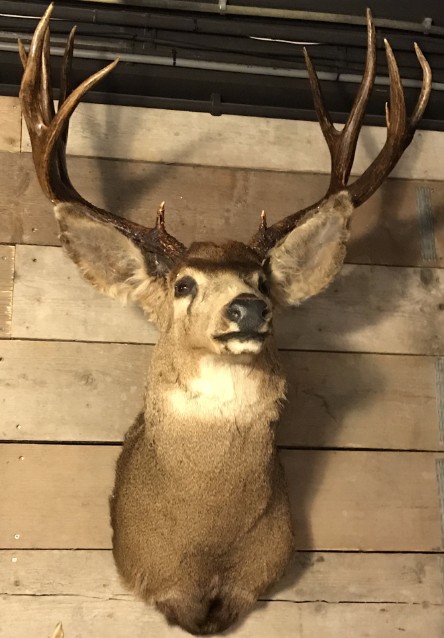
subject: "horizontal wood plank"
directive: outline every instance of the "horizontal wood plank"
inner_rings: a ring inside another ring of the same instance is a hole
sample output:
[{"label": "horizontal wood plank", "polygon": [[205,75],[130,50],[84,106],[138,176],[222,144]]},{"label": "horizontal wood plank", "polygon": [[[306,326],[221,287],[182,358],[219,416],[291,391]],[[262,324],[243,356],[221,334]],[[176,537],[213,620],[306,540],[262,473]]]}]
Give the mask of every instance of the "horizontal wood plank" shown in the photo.
[{"label": "horizontal wood plank", "polygon": [[[392,551],[438,551],[442,549],[441,524],[436,471],[436,454],[426,453],[299,451],[286,451],[281,454],[286,470],[298,549]],[[0,520],[0,547],[7,548],[110,548],[108,497],[113,485],[114,464],[119,447],[4,444],[0,446],[0,455],[4,488],[2,497],[4,514]]]},{"label": "horizontal wood plank", "polygon": [[[228,115],[216,117],[203,113],[84,103],[79,105],[72,121],[68,152],[75,155],[185,164],[238,167],[247,168],[330,173],[330,160],[328,150],[317,122],[311,122]],[[438,180],[442,179],[441,159],[444,153],[444,133],[433,131],[418,131],[412,143],[392,173],[395,177]],[[370,126],[362,130],[353,169],[353,174],[361,174],[383,146],[386,136],[386,128]],[[22,150],[30,150],[28,134],[23,126]]]},{"label": "horizontal wood plank", "polygon": [[[265,600],[277,600],[294,602],[361,603],[393,603],[442,605],[442,578],[443,556],[436,554],[402,554],[297,552],[282,580],[261,598]],[[84,550],[71,551],[61,550],[1,550],[0,555],[0,589],[6,595],[71,596],[83,596],[103,599],[132,597],[118,577],[110,551]]]},{"label": "horizontal wood plank", "polygon": [[304,352],[286,352],[280,353],[288,379],[288,404],[284,412],[278,432],[278,443],[285,446],[435,450],[442,448],[436,392],[438,392],[436,360],[431,357],[419,357],[342,353]]},{"label": "horizontal wood plank", "polygon": [[14,294],[14,309],[12,333],[14,338],[26,338],[153,343],[157,338],[157,332],[138,307],[131,304],[126,306],[97,292],[80,277],[73,263],[65,256],[61,248],[30,246],[16,246],[16,268]]},{"label": "horizontal wood plank", "polygon": [[[286,349],[437,355],[444,354],[444,323],[441,318],[444,307],[444,270],[428,268],[403,268],[355,265],[345,265],[337,279],[326,292],[277,318],[275,323],[278,345]],[[16,338],[152,343],[156,340],[156,332],[139,310],[132,306],[124,307],[96,292],[79,277],[75,267],[58,247],[17,246],[12,335]]]},{"label": "horizontal wood plank", "polygon": [[[153,224],[155,211],[162,200],[167,200],[167,228],[186,245],[195,240],[210,240],[231,237],[246,241],[256,232],[260,210],[265,209],[270,224],[283,216],[317,201],[326,188],[329,177],[319,174],[307,174],[198,166],[168,165],[140,162],[70,157],[69,168],[72,181],[86,199],[115,213],[149,226]],[[397,180],[388,180],[366,204],[353,216],[346,260],[351,263],[409,266],[427,265],[438,266],[444,262],[444,227],[441,212],[444,208],[444,183]],[[43,195],[36,178],[30,153],[0,155],[0,162],[8,162],[8,170],[0,173],[0,242],[48,245],[59,245],[57,228],[50,204]],[[429,195],[435,227],[431,239],[435,241],[436,260],[421,244],[421,230],[417,199],[419,192]],[[209,188],[198,188],[203,183]]]},{"label": "horizontal wood plank", "polygon": [[18,98],[7,96],[0,96],[0,151],[12,152],[16,152],[20,151],[21,145],[21,131],[22,127],[21,116],[21,111]]},{"label": "horizontal wood plank", "polygon": [[13,293],[14,261],[15,253],[15,248],[11,246],[0,245],[0,339],[5,339],[11,336],[12,301]]},{"label": "horizontal wood plank", "polygon": [[325,292],[277,318],[275,324],[279,347],[290,349],[367,352],[438,355],[444,352],[444,325],[441,314],[444,309],[444,272],[439,269],[423,269],[352,265],[345,265],[337,278]]},{"label": "horizontal wood plank", "polygon": [[[424,638],[424,633],[429,638],[442,638],[443,626],[443,612],[441,606],[429,606],[398,604],[364,604],[292,603],[275,601],[271,603],[257,603],[255,610],[229,632],[238,638],[289,638],[293,636],[315,636],[319,638],[340,638],[347,635],[356,638],[393,638],[396,634],[407,638]],[[123,600],[96,600],[82,596],[77,597],[51,596],[42,598],[31,596],[4,596],[0,601],[0,614],[8,620],[8,638],[27,638],[31,635],[46,637],[62,619],[66,638],[85,638],[103,636],[120,638],[153,636],[157,638],[183,638],[187,635],[180,628],[168,626],[159,613],[140,602]]]},{"label": "horizontal wood plank", "polygon": [[[288,376],[288,402],[278,432],[278,441],[282,446],[435,450],[442,449],[437,409],[435,360],[430,357],[420,357],[284,351],[280,354]],[[142,409],[145,378],[153,347],[136,345],[21,341],[0,342],[0,403],[1,409],[0,438],[10,440],[63,441],[121,441],[126,430]]]},{"label": "horizontal wood plank", "polygon": [[[143,408],[143,394],[147,369],[153,346],[59,342],[13,341],[0,343],[0,403],[2,415],[0,426],[0,438],[9,440],[72,441],[121,441],[125,432]],[[26,401],[20,400],[26,396]]]}]

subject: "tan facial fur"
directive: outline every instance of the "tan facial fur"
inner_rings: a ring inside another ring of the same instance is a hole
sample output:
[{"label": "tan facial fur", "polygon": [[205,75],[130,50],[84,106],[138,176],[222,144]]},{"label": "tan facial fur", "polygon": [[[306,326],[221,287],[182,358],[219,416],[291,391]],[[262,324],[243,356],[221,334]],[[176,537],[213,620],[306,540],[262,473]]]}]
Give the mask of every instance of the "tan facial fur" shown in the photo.
[{"label": "tan facial fur", "polygon": [[[242,294],[250,294],[264,301],[268,307],[268,316],[258,331],[265,335],[271,333],[271,304],[268,298],[259,291],[258,284],[261,271],[257,270],[250,273],[240,274],[224,268],[206,272],[190,266],[180,269],[175,278],[176,283],[186,276],[192,277],[197,284],[196,294],[172,299],[173,311],[172,330],[176,338],[191,348],[200,348],[207,351],[219,354],[225,353],[238,354],[250,353],[255,354],[259,353],[263,347],[264,341],[254,340],[236,340],[235,334],[239,329],[236,323],[225,316],[225,309],[235,298]],[[218,341],[217,338],[232,332],[235,336],[227,341]]]}]

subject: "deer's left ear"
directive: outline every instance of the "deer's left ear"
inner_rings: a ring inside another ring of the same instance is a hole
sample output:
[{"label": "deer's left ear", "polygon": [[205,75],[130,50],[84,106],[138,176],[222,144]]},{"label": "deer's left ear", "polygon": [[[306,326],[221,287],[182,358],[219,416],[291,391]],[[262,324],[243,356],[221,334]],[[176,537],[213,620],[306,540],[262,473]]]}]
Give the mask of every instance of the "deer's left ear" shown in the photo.
[{"label": "deer's left ear", "polygon": [[134,301],[142,307],[148,318],[158,324],[163,312],[163,304],[167,296],[167,286],[163,276],[168,272],[167,265],[154,255],[150,263],[139,247],[111,224],[93,218],[88,208],[82,204],[60,203],[55,208],[55,215],[59,225],[61,242],[65,250],[78,268],[82,276],[99,291],[109,296],[123,301],[130,300]]},{"label": "deer's left ear", "polygon": [[267,256],[271,294],[274,300],[281,305],[297,305],[325,289],[335,277],[343,264],[346,250],[345,245],[349,236],[348,223],[354,208],[349,195],[344,191],[330,197],[313,216],[309,217],[270,250]]}]

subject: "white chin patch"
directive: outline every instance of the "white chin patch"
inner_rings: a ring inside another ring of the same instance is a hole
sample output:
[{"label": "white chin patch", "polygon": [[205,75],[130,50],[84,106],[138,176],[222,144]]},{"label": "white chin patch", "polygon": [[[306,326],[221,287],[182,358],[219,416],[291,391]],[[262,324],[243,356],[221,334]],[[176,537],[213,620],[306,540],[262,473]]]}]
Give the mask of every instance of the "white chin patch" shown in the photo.
[{"label": "white chin patch", "polygon": [[227,342],[226,347],[229,352],[233,354],[257,354],[262,350],[263,342],[259,340],[242,340],[231,339]]}]

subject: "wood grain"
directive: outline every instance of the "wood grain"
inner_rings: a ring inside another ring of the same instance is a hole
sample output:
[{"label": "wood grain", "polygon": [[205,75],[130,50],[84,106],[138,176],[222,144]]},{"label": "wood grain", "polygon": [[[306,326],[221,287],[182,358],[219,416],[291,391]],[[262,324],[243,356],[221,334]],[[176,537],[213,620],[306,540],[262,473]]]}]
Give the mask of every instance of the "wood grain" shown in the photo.
[{"label": "wood grain", "polygon": [[15,248],[11,246],[0,245],[0,339],[5,339],[11,336],[12,301],[13,295],[13,286],[14,266]]},{"label": "wood grain", "polygon": [[82,280],[72,262],[65,256],[60,248],[18,245],[16,251],[16,273],[15,277],[13,325],[12,330],[14,338],[60,339],[98,341],[153,342],[157,337],[157,333],[151,323],[146,320],[141,310],[133,305],[123,306],[118,302],[102,295]]},{"label": "wood grain", "polygon": [[[286,470],[298,549],[382,551],[438,551],[442,550],[441,525],[435,463],[438,456],[433,453],[297,451],[285,451],[281,454]],[[3,480],[2,513],[0,520],[0,546],[4,548],[110,548],[108,498],[112,488],[115,460],[120,448],[104,446],[83,446],[4,444],[0,446],[0,460]]]},{"label": "wood grain", "polygon": [[[289,349],[436,355],[444,354],[444,323],[441,316],[444,308],[444,270],[428,268],[403,268],[355,265],[345,265],[338,277],[326,292],[277,318],[275,322],[278,345],[282,348]],[[54,247],[16,246],[16,278],[14,290],[14,311],[12,333],[14,338],[151,343],[155,342],[157,333],[134,306],[123,307],[118,303],[99,294],[80,278],[74,265],[66,258],[61,249]]]},{"label": "wood grain", "polygon": [[[147,226],[153,225],[155,211],[162,200],[167,200],[167,228],[183,242],[231,237],[247,241],[257,229],[260,210],[265,209],[270,224],[289,213],[315,202],[326,189],[328,179],[326,175],[196,166],[170,165],[140,162],[70,157],[69,170],[73,182],[87,200]],[[347,258],[348,263],[412,266],[422,265],[437,266],[443,264],[444,248],[444,183],[397,180],[388,180],[366,204],[353,215]],[[57,229],[51,205],[43,195],[37,181],[30,154],[0,154],[0,162],[8,162],[8,170],[0,173],[0,242],[58,245]],[[427,259],[421,253],[419,218],[416,200],[418,187],[429,188],[435,222],[436,261]],[[204,183],[207,188],[196,188]]]},{"label": "wood grain", "polygon": [[4,439],[52,441],[121,441],[125,432],[143,407],[143,396],[146,372],[152,350],[151,346],[62,342],[34,342],[13,340],[0,345],[0,401],[2,416],[0,427],[0,437]]},{"label": "wood grain", "polygon": [[[398,554],[297,552],[281,582],[265,595],[262,599],[298,602],[313,602],[342,603],[346,601],[353,603],[408,603],[436,605],[442,604],[441,572],[443,557],[436,554]],[[118,577],[110,551],[79,550],[75,551],[55,550],[1,550],[0,555],[0,581],[1,591],[8,596],[21,595],[58,596],[62,595],[93,597],[100,599],[119,598],[132,599],[131,595],[123,586]]]},{"label": "wood grain", "polygon": [[421,269],[352,265],[345,265],[337,278],[327,291],[278,318],[275,323],[278,343],[282,348],[291,349],[371,352],[409,354],[441,354],[444,350],[444,325],[441,314],[444,309],[444,272],[439,269]]},{"label": "wood grain", "polygon": [[[443,615],[441,606],[432,606],[425,608],[420,605],[392,604],[346,604],[273,602],[269,603],[258,603],[254,611],[229,634],[240,638],[286,638],[297,637],[336,638],[349,635],[355,638],[391,638],[398,634],[406,638],[424,638],[425,631],[428,638],[441,638],[443,630]],[[159,613],[139,602],[116,600],[95,600],[82,596],[76,597],[52,596],[41,598],[30,596],[3,597],[0,603],[0,614],[8,619],[8,634],[0,630],[0,635],[17,638],[29,638],[31,629],[33,637],[47,637],[61,619],[66,638],[98,638],[102,636],[113,638],[144,638],[149,635],[158,638],[183,638],[186,634],[178,628],[168,626]]]},{"label": "wood grain", "polygon": [[18,97],[0,96],[0,151],[15,152],[20,151],[21,145],[21,112]]},{"label": "wood grain", "polygon": [[[84,103],[79,105],[71,122],[68,152],[75,155],[185,164],[328,173],[330,169],[329,153],[318,123],[228,115],[214,117],[207,113],[201,113]],[[442,180],[441,159],[444,153],[444,133],[433,131],[419,131],[391,175],[404,178]],[[386,136],[385,127],[363,127],[353,168],[353,174],[361,174],[383,146]],[[24,127],[22,150],[30,150],[29,139]]]},{"label": "wood grain", "polygon": [[442,449],[437,409],[435,360],[431,357],[417,357],[363,354],[310,352],[288,352],[281,352],[281,359],[287,372],[288,384],[288,403],[278,431],[278,443],[285,446],[393,449],[432,450]]},{"label": "wood grain", "polygon": [[[435,360],[430,357],[420,357],[284,351],[280,354],[289,379],[288,402],[278,432],[278,441],[282,446],[433,450],[443,449],[439,434],[436,392]],[[153,346],[58,342],[15,341],[0,342],[0,403],[1,407],[0,438],[10,440],[63,441],[101,441],[120,442],[125,431],[142,409],[145,377]]]}]

